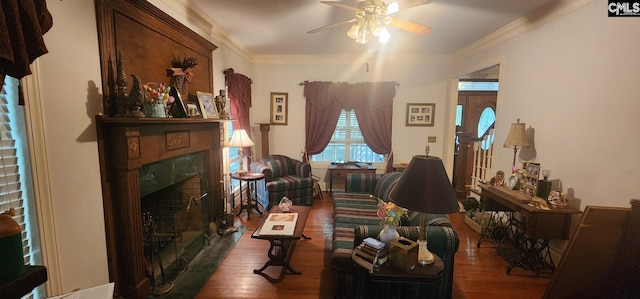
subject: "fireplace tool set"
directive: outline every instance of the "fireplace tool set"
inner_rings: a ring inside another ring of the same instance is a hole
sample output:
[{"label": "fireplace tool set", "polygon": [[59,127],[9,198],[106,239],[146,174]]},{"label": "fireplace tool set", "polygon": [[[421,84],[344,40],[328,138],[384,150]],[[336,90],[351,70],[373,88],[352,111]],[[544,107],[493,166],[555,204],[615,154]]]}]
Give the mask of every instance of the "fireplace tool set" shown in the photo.
[{"label": "fireplace tool set", "polygon": [[[161,246],[154,221],[151,213],[143,213],[143,227],[144,233],[143,233],[145,248],[145,255],[149,259],[145,258],[145,262],[147,269],[147,275],[151,281],[152,293],[155,296],[163,295],[171,291],[174,285],[172,281],[168,281],[165,275],[165,271],[160,252]],[[156,277],[153,265],[154,258],[157,262],[161,273],[162,282],[156,283]]]}]

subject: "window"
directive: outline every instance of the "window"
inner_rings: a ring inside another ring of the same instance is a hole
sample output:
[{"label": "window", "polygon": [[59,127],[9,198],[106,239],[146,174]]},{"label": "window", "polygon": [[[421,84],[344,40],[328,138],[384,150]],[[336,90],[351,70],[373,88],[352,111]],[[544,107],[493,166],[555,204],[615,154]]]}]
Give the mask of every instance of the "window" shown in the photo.
[{"label": "window", "polygon": [[495,81],[459,81],[458,86],[458,90],[473,91],[498,91],[499,87],[499,82]]},{"label": "window", "polygon": [[[16,214],[15,219],[22,228],[22,240],[25,264],[42,264],[38,240],[37,222],[32,194],[30,169],[28,163],[28,153],[24,120],[24,108],[18,105],[18,80],[7,76],[5,80],[5,84],[0,93],[0,200],[0,213],[14,207]],[[27,298],[39,298],[37,288]]]},{"label": "window", "polygon": [[481,114],[478,123],[478,127],[477,138],[483,138],[485,133],[489,134],[488,135],[488,139],[482,141],[481,149],[488,150],[493,142],[494,136],[493,132],[486,133],[495,123],[496,117],[494,110],[490,107],[486,107]]},{"label": "window", "polygon": [[359,127],[354,110],[347,111],[343,109],[339,117],[338,123],[329,143],[322,153],[312,156],[310,161],[317,162],[344,162],[348,161],[371,162],[384,162],[384,155],[373,152],[365,142]]}]

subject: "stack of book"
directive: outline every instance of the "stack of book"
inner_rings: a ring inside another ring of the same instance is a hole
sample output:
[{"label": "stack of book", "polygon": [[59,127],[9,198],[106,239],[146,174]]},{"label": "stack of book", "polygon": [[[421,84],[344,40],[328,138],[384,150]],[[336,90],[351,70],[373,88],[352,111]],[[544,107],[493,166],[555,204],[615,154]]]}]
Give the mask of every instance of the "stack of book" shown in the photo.
[{"label": "stack of book", "polygon": [[381,265],[385,263],[389,260],[389,252],[384,243],[377,240],[369,237],[367,238],[359,245],[354,249],[355,255],[373,264]]}]

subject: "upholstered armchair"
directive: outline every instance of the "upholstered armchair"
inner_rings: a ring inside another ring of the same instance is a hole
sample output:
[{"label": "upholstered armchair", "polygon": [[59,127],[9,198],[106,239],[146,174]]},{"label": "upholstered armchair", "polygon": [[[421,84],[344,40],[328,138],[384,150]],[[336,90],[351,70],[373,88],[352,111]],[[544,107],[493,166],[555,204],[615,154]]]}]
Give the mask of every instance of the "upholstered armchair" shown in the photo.
[{"label": "upholstered armchair", "polygon": [[311,205],[314,197],[313,192],[313,180],[311,177],[311,167],[309,163],[300,161],[283,155],[270,155],[258,159],[252,162],[250,166],[251,172],[264,174],[264,183],[258,182],[257,187],[258,202],[267,210],[273,206],[278,204],[283,197],[287,197],[292,201],[294,205]]}]

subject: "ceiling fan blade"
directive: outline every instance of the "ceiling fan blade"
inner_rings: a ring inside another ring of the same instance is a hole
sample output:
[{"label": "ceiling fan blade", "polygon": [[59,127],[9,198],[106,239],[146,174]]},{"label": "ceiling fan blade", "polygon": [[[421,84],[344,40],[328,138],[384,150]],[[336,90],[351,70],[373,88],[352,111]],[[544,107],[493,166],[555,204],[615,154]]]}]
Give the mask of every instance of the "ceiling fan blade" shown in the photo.
[{"label": "ceiling fan blade", "polygon": [[423,5],[428,4],[432,1],[430,0],[399,0],[390,3],[387,5],[388,11],[389,9],[388,14],[391,14],[397,12],[397,11]]},{"label": "ceiling fan blade", "polygon": [[317,28],[307,32],[309,34],[317,33],[317,32],[334,27],[341,25],[355,22],[357,19],[354,18],[354,19],[347,20],[340,22],[332,24]]},{"label": "ceiling fan blade", "polygon": [[421,24],[406,20],[395,17],[391,17],[391,20],[390,25],[394,26],[407,31],[417,34],[421,35],[425,35],[431,32],[432,30],[431,28]]},{"label": "ceiling fan blade", "polygon": [[359,10],[358,9],[357,7],[350,6],[339,2],[333,1],[320,1],[320,2],[325,4],[334,6],[350,10],[355,11]]}]

